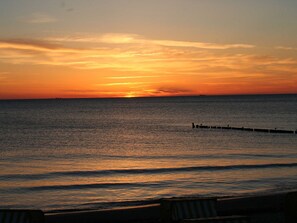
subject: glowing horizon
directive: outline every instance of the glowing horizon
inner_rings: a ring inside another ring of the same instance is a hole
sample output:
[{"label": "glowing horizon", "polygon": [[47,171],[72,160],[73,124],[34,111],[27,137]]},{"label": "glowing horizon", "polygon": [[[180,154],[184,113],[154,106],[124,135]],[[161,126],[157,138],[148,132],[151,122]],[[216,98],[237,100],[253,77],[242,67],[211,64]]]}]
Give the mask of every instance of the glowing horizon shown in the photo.
[{"label": "glowing horizon", "polygon": [[[98,15],[89,7],[78,1],[69,2],[56,0],[49,2],[35,3],[35,9],[27,8],[21,11],[21,6],[12,3],[18,0],[13,0],[9,3],[0,2],[0,8],[5,9],[12,14],[0,13],[1,25],[4,29],[0,33],[0,99],[57,98],[76,98],[145,97],[207,95],[262,94],[297,94],[297,43],[294,37],[297,31],[291,23],[293,17],[297,17],[289,8],[297,4],[289,0],[285,0],[277,9],[275,0],[269,5],[255,2],[236,4],[225,6],[214,0],[209,2],[193,1],[183,2],[176,0],[159,3],[155,0],[140,3],[133,0],[125,0],[127,5],[113,1],[99,1],[95,3],[96,7],[115,11],[113,15],[108,14]],[[178,7],[182,7],[187,11],[196,10],[204,15],[204,22],[193,14],[186,15]],[[287,24],[283,29],[289,34],[285,37],[280,35],[280,26],[271,26],[272,22]],[[245,10],[265,7],[265,11],[254,11],[255,21]],[[287,12],[286,16],[273,17],[275,10]],[[230,15],[242,20],[242,23],[233,24],[235,20],[230,20]],[[105,20],[105,26],[96,31],[101,20]],[[266,31],[256,30],[257,26],[267,27]],[[74,15],[77,10],[81,16],[79,21]],[[207,7],[211,10],[208,14],[202,10]],[[155,18],[143,15],[156,13]],[[180,13],[172,16],[170,9]],[[87,14],[91,10],[96,20]],[[121,26],[115,25],[114,21],[120,21]],[[12,11],[13,9],[21,15],[17,16]],[[164,25],[157,21],[165,19]],[[214,20],[218,15],[222,21]],[[183,23],[183,30],[177,20]],[[161,14],[159,7],[166,11]],[[216,26],[216,34],[212,31]],[[225,14],[232,9],[231,14]],[[148,24],[144,30],[143,24]],[[223,2],[231,4],[229,0]],[[220,24],[224,21],[225,25]]]}]

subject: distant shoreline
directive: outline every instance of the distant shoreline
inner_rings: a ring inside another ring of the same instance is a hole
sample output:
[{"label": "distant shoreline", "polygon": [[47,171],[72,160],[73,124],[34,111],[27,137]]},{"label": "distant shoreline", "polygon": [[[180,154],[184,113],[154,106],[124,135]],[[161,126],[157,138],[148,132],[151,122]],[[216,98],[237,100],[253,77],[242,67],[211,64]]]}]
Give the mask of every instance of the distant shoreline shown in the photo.
[{"label": "distant shoreline", "polygon": [[128,97],[63,97],[43,98],[28,98],[4,99],[0,99],[0,103],[2,101],[19,101],[48,100],[100,100],[104,100],[108,99],[108,100],[112,99],[117,100],[124,100],[145,99],[159,99],[166,98],[164,99],[171,98],[190,98],[217,97],[245,97],[256,96],[254,97],[263,96],[297,96],[297,93],[286,93],[282,94],[237,94],[231,95],[233,94],[211,95],[203,95],[205,94],[197,95],[188,95],[168,96],[145,96],[126,98]]}]

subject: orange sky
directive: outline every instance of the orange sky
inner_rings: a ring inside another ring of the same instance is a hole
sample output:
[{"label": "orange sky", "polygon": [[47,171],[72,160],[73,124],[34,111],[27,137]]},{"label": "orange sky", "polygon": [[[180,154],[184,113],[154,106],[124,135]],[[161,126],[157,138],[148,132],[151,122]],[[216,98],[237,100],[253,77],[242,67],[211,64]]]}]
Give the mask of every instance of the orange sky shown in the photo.
[{"label": "orange sky", "polygon": [[[264,36],[265,31],[259,30],[255,33],[256,24],[245,24],[247,18],[246,12],[238,6],[237,11],[233,11],[235,18],[243,20],[242,24],[232,25],[232,20],[223,12],[229,12],[229,8],[221,9],[214,5],[203,5],[210,7],[210,14],[217,10],[222,10],[221,20],[230,22],[220,26],[219,36],[211,31],[213,27],[222,21],[213,21],[205,15],[205,23],[199,23],[193,18],[183,25],[184,29],[179,28],[175,17],[168,12],[170,20],[163,21],[165,14],[155,15],[165,24],[160,24],[153,18],[139,17],[139,26],[135,25],[132,19],[134,10],[123,15],[118,13],[106,24],[108,28],[101,28],[97,31],[96,23],[89,26],[89,30],[84,30],[84,26],[77,21],[66,22],[68,14],[59,13],[54,16],[56,10],[46,10],[36,3],[35,9],[28,8],[22,12],[24,16],[14,17],[3,12],[2,17],[6,17],[6,23],[2,21],[4,29],[0,33],[0,99],[33,98],[113,97],[133,97],[191,95],[297,93],[297,40],[291,37],[292,32],[296,34],[297,30],[292,28],[290,21],[279,15],[270,18],[269,10],[262,16],[263,20],[258,20],[258,25],[266,25],[269,36]],[[277,24],[287,22],[288,26],[283,28],[284,33],[283,37],[279,37],[279,26],[271,27],[265,21],[269,18]],[[184,3],[184,10],[191,10],[196,7],[197,11],[202,10],[196,3]],[[10,10],[20,10],[19,6],[0,3],[0,8]],[[292,16],[288,10],[290,4],[296,4],[286,0],[280,10],[284,10]],[[123,17],[122,28],[114,25],[112,21],[117,20],[117,16]],[[80,17],[83,22],[94,23],[93,19],[86,14]],[[177,16],[182,22],[186,14],[179,13]],[[105,19],[111,16],[106,14],[97,20],[100,26],[100,19]],[[143,6],[135,2],[135,6],[141,12]],[[113,5],[108,6],[110,10],[117,8],[115,1]],[[250,3],[250,9],[257,7],[257,3]],[[142,24],[152,23],[146,26],[146,30],[142,30]],[[177,7],[182,6],[177,1],[173,0]],[[70,4],[65,1],[63,8]],[[54,4],[57,0],[44,4]],[[69,8],[67,13],[74,12]],[[240,34],[247,32],[246,37]],[[275,6],[270,11],[274,12]],[[129,28],[128,23],[134,28]],[[260,38],[255,38],[252,33]],[[70,29],[75,28],[76,32]],[[74,2],[72,7],[76,6]]]}]

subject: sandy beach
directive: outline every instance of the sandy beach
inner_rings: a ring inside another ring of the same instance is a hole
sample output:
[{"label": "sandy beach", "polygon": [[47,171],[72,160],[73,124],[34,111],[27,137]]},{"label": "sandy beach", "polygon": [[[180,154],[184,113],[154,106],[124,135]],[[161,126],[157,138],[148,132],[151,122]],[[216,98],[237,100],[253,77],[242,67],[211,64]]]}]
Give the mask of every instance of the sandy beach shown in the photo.
[{"label": "sandy beach", "polygon": [[[262,195],[257,195],[241,197],[231,197],[217,198],[217,211],[219,216],[241,215],[248,216],[251,223],[292,223],[297,221],[296,212],[297,214],[297,193],[295,190],[294,192],[278,193]],[[77,211],[54,213],[45,213],[45,217],[46,223],[57,223],[70,222],[74,223],[117,222],[148,222],[152,223],[157,222],[161,222],[161,210],[160,201],[153,204],[122,208],[102,210]]]}]

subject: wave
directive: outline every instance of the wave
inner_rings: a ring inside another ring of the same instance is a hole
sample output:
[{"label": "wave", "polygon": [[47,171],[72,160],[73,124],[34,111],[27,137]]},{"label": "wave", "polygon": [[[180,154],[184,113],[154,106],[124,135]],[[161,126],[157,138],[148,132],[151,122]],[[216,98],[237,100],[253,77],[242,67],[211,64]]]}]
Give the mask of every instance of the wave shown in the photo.
[{"label": "wave", "polygon": [[[26,187],[14,188],[10,188],[13,190],[17,189],[19,191],[25,191],[23,190],[32,191],[43,191],[66,190],[74,190],[97,189],[126,189],[130,190],[134,188],[140,189],[138,188],[157,188],[159,191],[163,188],[171,188],[177,186],[178,182],[174,180],[157,180],[159,181],[143,182],[112,182],[81,184],[72,184],[56,185],[58,184],[50,185],[45,185]],[[265,178],[265,182],[275,186],[273,188],[291,189],[296,188],[296,180],[292,180],[286,181],[286,185],[275,183],[276,182],[281,182],[283,178],[281,177],[269,177]],[[255,185],[263,185],[263,179],[243,179],[236,182],[234,184],[243,185],[250,185],[250,187],[255,187]],[[214,180],[204,182],[191,182],[196,187],[206,186],[206,185],[211,187],[226,183],[228,181]],[[232,187],[230,182],[227,183]],[[266,190],[269,188],[265,188]]]},{"label": "wave", "polygon": [[108,176],[122,174],[128,175],[139,174],[166,174],[182,172],[210,171],[217,171],[240,170],[258,169],[281,168],[290,168],[297,167],[297,163],[275,163],[271,164],[249,164],[235,165],[213,166],[198,166],[184,167],[162,168],[135,169],[117,169],[101,170],[79,171],[74,171],[54,172],[38,174],[16,174],[4,175],[0,176],[0,180],[36,180],[52,178],[61,177],[93,177]]},{"label": "wave", "polygon": [[[271,158],[287,158],[288,154],[261,154],[255,153],[257,154],[245,153],[235,153],[225,154],[217,153],[214,153],[210,154],[206,154],[192,155],[194,154],[186,155],[179,155],[178,158],[181,159],[187,159],[192,160],[193,158],[198,159],[218,159],[237,157],[260,158],[258,157]],[[101,155],[101,157],[112,159],[141,159],[147,160],[158,159],[172,159],[176,160],[176,155],[143,155],[139,156],[131,155]],[[297,154],[290,154],[289,153],[291,159],[293,157],[297,158]]]},{"label": "wave", "polygon": [[95,183],[93,184],[80,184],[62,185],[58,185],[42,186],[38,186],[26,188],[22,188],[22,189],[34,191],[54,190],[71,190],[90,189],[97,189],[114,188],[112,189],[118,188],[122,188],[145,187],[151,185],[147,183]]}]

